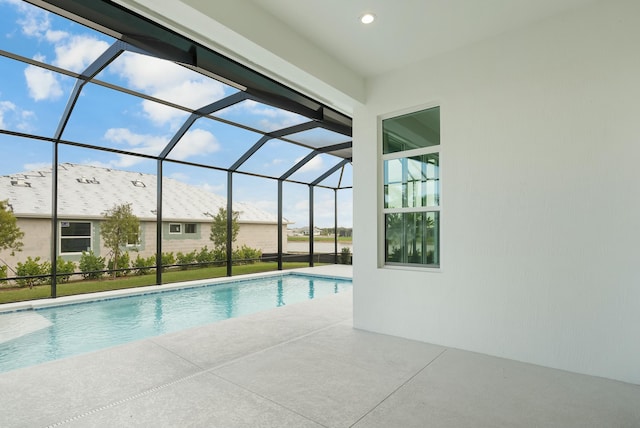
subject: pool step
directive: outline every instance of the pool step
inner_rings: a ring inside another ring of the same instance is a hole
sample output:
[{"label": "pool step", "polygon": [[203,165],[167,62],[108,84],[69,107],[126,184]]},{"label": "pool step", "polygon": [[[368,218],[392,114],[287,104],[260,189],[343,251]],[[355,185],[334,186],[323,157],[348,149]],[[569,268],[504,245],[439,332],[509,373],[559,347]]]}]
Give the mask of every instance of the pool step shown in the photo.
[{"label": "pool step", "polygon": [[23,312],[0,314],[0,343],[4,343],[11,340],[48,327],[52,324],[48,319],[32,311],[27,311]]}]

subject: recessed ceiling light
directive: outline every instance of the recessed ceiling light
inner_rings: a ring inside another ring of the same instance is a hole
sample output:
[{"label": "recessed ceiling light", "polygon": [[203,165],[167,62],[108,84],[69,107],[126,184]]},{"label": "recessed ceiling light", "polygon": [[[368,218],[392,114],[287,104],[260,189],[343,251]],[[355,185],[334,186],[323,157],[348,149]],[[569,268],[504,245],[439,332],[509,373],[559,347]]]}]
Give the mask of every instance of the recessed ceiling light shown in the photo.
[{"label": "recessed ceiling light", "polygon": [[370,13],[366,13],[360,17],[360,21],[364,24],[368,24],[372,23],[375,19],[375,15]]}]

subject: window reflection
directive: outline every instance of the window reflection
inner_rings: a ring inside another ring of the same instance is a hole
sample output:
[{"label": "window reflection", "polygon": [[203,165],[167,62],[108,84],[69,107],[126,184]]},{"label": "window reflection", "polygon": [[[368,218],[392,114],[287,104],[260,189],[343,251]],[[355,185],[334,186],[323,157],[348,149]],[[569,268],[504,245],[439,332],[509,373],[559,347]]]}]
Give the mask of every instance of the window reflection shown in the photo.
[{"label": "window reflection", "polygon": [[385,215],[386,230],[385,243],[386,262],[407,264],[439,265],[439,212],[412,212],[410,213],[393,213]]},{"label": "window reflection", "polygon": [[416,207],[439,206],[439,157],[438,152],[411,157],[388,160],[384,161],[384,208],[401,208]]}]

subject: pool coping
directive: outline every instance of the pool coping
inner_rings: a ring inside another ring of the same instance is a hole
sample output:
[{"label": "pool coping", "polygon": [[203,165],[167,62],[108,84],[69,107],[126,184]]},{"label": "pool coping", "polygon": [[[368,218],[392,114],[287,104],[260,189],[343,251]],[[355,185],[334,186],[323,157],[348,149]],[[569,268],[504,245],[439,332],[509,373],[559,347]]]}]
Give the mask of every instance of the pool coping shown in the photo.
[{"label": "pool coping", "polygon": [[[343,269],[341,273],[334,269],[327,269],[323,266],[315,268],[304,268],[239,275],[228,277],[222,277],[172,283],[98,292],[75,295],[0,304],[0,314],[27,311],[33,311],[45,308],[108,300],[132,296],[152,294],[181,289],[202,287],[217,284],[227,284],[241,281],[267,277],[295,275],[313,276],[330,279],[352,280],[352,274]],[[342,266],[340,265],[331,265],[325,267]]]}]

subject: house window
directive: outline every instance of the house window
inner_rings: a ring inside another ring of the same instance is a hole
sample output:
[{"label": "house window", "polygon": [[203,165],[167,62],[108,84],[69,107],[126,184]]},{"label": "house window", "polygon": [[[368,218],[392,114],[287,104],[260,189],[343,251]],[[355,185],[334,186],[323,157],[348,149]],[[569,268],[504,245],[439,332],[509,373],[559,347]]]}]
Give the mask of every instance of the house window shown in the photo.
[{"label": "house window", "polygon": [[92,248],[91,233],[91,222],[80,222],[62,221],[60,224],[60,254],[80,253],[84,251],[88,251]]},{"label": "house window", "polygon": [[140,243],[140,230],[138,230],[138,232],[132,234],[127,237],[127,246],[132,247],[138,246]]},{"label": "house window", "polygon": [[384,262],[388,265],[417,265],[429,267],[439,267],[440,263],[440,150],[440,107],[436,107],[382,120],[383,172]]},{"label": "house window", "polygon": [[196,232],[196,224],[194,223],[186,223],[184,226],[185,234],[195,234]]},{"label": "house window", "polygon": [[175,223],[170,223],[169,226],[169,233],[172,234],[180,234],[181,232],[181,224]]}]

